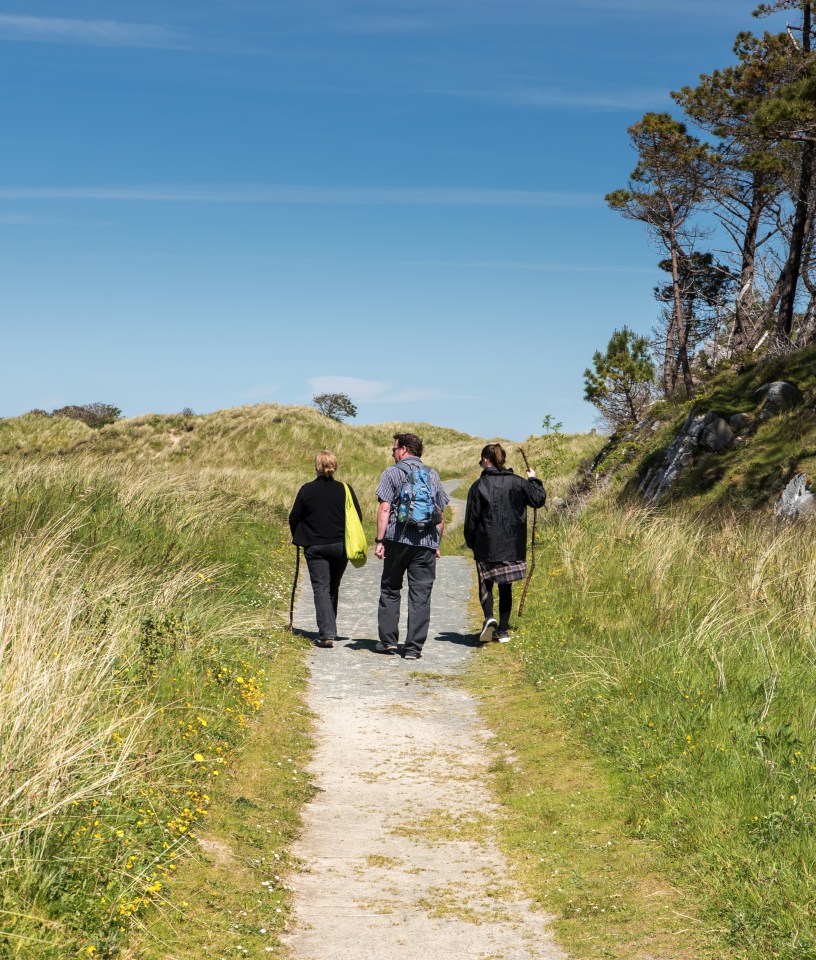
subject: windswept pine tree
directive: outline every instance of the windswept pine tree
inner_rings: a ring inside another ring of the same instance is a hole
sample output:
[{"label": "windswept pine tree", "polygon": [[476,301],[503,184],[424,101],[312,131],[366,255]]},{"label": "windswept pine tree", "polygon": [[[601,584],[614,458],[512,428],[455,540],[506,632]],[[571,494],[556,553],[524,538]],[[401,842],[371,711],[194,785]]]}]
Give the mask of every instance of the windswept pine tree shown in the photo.
[{"label": "windswept pine tree", "polygon": [[689,133],[684,125],[665,113],[646,113],[642,119],[628,129],[639,161],[630,177],[628,188],[613,191],[605,197],[610,207],[628,218],[644,223],[652,237],[665,249],[671,266],[672,288],[672,309],[669,317],[663,361],[663,385],[667,395],[673,392],[679,371],[688,397],[694,396],[694,387],[689,360],[688,339],[688,319],[685,315],[680,263],[691,256],[696,236],[692,218],[708,199],[714,158],[708,147]]}]

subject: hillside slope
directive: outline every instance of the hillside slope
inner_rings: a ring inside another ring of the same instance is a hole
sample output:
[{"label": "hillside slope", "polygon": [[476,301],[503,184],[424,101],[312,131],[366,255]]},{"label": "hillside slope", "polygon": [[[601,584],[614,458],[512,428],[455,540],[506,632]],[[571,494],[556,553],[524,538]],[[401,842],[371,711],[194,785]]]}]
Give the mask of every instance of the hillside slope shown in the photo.
[{"label": "hillside slope", "polygon": [[[697,507],[726,506],[738,509],[772,509],[787,484],[797,472],[809,477],[816,469],[816,345],[782,358],[774,358],[719,370],[703,383],[693,401],[656,403],[636,428],[616,432],[577,485],[581,492],[601,488],[619,499],[660,502],[684,501]],[[716,450],[717,443],[698,445],[683,464],[681,456],[676,478],[659,496],[650,496],[649,482],[666,464],[667,453],[674,454],[682,443],[681,431],[696,419],[699,426],[708,414],[708,420],[723,429],[725,449]],[[772,412],[766,409],[767,385],[780,382],[791,383],[801,394],[787,409]],[[717,421],[730,425],[733,437]]]},{"label": "hillside slope", "polygon": [[[239,488],[244,495],[257,496],[281,510],[290,503],[298,486],[311,477],[315,452],[326,447],[336,453],[340,464],[339,477],[352,483],[360,496],[372,502],[379,473],[391,463],[391,442],[394,432],[416,432],[425,443],[424,459],[438,470],[443,479],[457,477],[469,482],[479,474],[479,452],[488,439],[425,423],[399,422],[370,425],[343,424],[332,420],[311,407],[262,404],[215,411],[206,415],[152,414],[122,420],[95,430],[76,420],[33,413],[0,421],[0,462],[15,462],[29,458],[62,461],[88,457],[152,470],[188,473]],[[602,438],[586,435],[564,437],[562,462],[553,474],[553,489],[560,493],[580,460],[595,454]],[[525,450],[535,466],[541,466],[548,456],[547,438],[532,437],[525,441]],[[509,453],[509,465],[520,472],[524,465],[514,441],[502,440]]]}]

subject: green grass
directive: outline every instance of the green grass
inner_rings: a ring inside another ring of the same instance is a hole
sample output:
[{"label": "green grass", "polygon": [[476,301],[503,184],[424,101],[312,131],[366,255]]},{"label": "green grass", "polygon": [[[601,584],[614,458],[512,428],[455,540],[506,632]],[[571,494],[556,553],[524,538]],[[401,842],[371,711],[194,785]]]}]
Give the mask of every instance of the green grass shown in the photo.
[{"label": "green grass", "polygon": [[628,820],[630,809],[622,778],[571,731],[563,712],[526,677],[515,647],[487,647],[475,662],[468,680],[479,700],[483,717],[496,736],[491,774],[503,815],[497,822],[500,841],[530,899],[551,916],[557,941],[574,960],[593,960],[597,958],[699,960],[708,956],[722,960],[729,955],[716,932],[701,922],[701,909],[693,894],[678,888],[675,865],[649,839],[632,834]]},{"label": "green grass", "polygon": [[[536,787],[535,756],[549,716],[581,739],[576,749],[609,772],[616,795],[607,806],[628,842],[654,846],[677,886],[690,892],[699,908],[693,913],[708,931],[721,931],[722,953],[752,960],[773,956],[787,960],[816,957],[816,887],[811,866],[816,860],[816,740],[812,720],[816,712],[816,689],[814,685],[816,556],[808,530],[776,527],[764,518],[615,510],[598,507],[576,521],[548,524],[542,538],[539,571],[528,598],[523,622],[509,653],[518,677],[502,695],[493,719],[511,744],[516,716],[527,718],[529,736],[517,738],[523,773],[509,772],[511,802],[521,802],[526,776],[542,813],[526,812],[546,825],[567,812],[558,799]],[[593,901],[603,902],[598,870],[579,869],[579,888],[589,884]],[[508,710],[506,700],[520,684],[520,706]],[[562,899],[555,898],[563,922],[570,918]],[[618,870],[607,889],[614,890],[623,874]],[[533,842],[530,823],[522,846]],[[546,724],[540,737],[533,732],[541,721]]]},{"label": "green grass", "polygon": [[301,700],[305,682],[304,649],[309,645],[302,639],[288,633],[276,644],[270,660],[264,705],[256,718],[252,734],[226,773],[224,784],[213,797],[206,825],[196,830],[198,842],[168,886],[166,898],[148,926],[137,938],[138,956],[144,960],[191,960],[205,956],[235,956],[241,946],[251,957],[271,951],[278,957],[282,951],[280,937],[288,928],[290,904],[286,878],[293,865],[289,848],[299,829],[299,810],[313,792],[302,766],[310,751],[309,718]]},{"label": "green grass", "polygon": [[270,664],[275,663],[288,599],[291,550],[268,507],[191,478],[78,458],[7,463],[0,479],[0,501],[5,504],[0,531],[0,608],[3,624],[0,687],[0,753],[15,760],[0,767],[0,910],[3,916],[0,954],[14,957],[116,956],[125,948],[135,928],[160,904],[196,830],[205,822],[220,784],[262,709]]}]

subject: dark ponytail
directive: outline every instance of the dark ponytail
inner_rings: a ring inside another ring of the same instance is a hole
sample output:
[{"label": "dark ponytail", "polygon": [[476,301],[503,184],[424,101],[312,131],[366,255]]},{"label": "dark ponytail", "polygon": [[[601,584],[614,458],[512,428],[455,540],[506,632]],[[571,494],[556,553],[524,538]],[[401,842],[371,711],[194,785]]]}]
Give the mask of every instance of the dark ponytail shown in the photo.
[{"label": "dark ponytail", "polygon": [[485,446],[482,450],[481,455],[482,459],[488,459],[493,465],[499,469],[503,469],[506,459],[506,454],[502,446],[498,443],[492,443]]}]

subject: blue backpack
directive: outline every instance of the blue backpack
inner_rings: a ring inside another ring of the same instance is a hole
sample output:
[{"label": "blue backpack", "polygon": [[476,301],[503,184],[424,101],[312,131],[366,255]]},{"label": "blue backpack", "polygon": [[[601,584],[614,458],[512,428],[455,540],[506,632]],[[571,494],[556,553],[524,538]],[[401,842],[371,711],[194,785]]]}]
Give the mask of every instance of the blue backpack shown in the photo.
[{"label": "blue backpack", "polygon": [[436,504],[431,483],[428,467],[414,467],[400,462],[395,465],[404,475],[397,503],[397,523],[422,529],[438,524],[442,519]]}]

